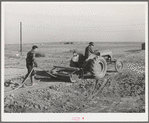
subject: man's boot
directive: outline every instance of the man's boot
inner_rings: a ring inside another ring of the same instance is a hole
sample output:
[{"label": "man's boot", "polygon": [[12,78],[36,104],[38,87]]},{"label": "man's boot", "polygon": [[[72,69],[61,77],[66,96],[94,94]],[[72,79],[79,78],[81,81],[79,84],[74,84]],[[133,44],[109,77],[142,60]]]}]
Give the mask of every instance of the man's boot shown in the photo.
[{"label": "man's boot", "polygon": [[37,84],[36,82],[35,84],[34,77],[35,76],[31,76],[31,82],[32,86]]}]

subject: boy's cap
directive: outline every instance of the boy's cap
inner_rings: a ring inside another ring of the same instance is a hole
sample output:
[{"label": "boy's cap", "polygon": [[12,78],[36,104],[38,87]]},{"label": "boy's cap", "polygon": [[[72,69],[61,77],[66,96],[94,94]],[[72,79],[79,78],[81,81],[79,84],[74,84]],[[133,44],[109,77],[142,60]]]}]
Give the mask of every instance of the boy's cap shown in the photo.
[{"label": "boy's cap", "polygon": [[31,47],[33,48],[31,49],[35,49],[39,47],[35,45]]}]

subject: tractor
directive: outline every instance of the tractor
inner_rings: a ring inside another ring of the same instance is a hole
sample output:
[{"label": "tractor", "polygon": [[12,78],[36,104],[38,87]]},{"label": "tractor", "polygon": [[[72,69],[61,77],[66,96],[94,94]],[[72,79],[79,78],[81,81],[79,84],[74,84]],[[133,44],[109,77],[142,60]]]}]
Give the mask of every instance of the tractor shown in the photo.
[{"label": "tractor", "polygon": [[74,63],[71,59],[70,62],[70,67],[58,66],[54,66],[52,70],[50,72],[51,76],[55,78],[60,79],[66,80],[66,79],[71,82],[76,82],[81,79],[89,79],[89,78],[98,80],[105,77],[105,76],[107,72],[107,67],[109,64],[113,64],[116,72],[121,72],[123,68],[123,62],[121,60],[117,60],[113,59],[113,53],[110,51],[105,51],[101,52],[97,50],[93,53],[95,54],[91,54],[87,59],[85,59],[83,54],[80,53],[78,54],[79,56],[78,62],[74,64]]}]

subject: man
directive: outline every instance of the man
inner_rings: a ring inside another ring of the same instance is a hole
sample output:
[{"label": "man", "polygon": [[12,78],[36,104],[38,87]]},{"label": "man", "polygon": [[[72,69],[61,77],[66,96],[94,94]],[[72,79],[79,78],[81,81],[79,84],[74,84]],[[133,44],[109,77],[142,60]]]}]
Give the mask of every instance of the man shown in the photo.
[{"label": "man", "polygon": [[93,49],[94,43],[92,42],[91,41],[87,47],[86,46],[85,53],[85,59],[87,59],[90,55],[94,53]]},{"label": "man", "polygon": [[[34,80],[35,70],[34,72],[34,67],[37,67],[37,64],[35,58],[35,52],[37,51],[38,47],[35,45],[34,45],[31,50],[31,52],[30,50],[27,54],[26,62],[26,66],[28,70],[28,72],[25,78],[28,77],[29,73],[30,75],[30,77],[32,86],[35,85]],[[31,71],[31,75],[30,73]],[[25,85],[24,86],[25,88]]]},{"label": "man", "polygon": [[95,56],[93,49],[94,43],[92,42],[91,41],[87,47],[86,46],[85,53],[85,61],[82,66],[83,70],[84,68],[84,73],[88,73],[86,72],[89,71],[90,65],[91,60],[89,59],[93,59]]}]

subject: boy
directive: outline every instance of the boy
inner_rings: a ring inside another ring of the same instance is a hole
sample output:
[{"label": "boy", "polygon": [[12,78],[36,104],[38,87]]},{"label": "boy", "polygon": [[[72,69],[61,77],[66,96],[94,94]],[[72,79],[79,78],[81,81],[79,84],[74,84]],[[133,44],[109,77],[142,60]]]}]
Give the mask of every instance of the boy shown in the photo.
[{"label": "boy", "polygon": [[71,59],[70,63],[70,67],[79,67],[79,55],[75,50],[73,53],[73,57]]},{"label": "boy", "polygon": [[[25,78],[30,74],[31,71],[31,73],[30,77],[32,86],[35,85],[34,80],[35,70],[34,72],[34,67],[37,67],[37,64],[35,58],[35,54],[38,48],[36,45],[34,45],[31,50],[31,52],[30,50],[27,54],[26,62],[26,66],[28,70],[28,72]],[[25,85],[24,86],[25,88]]]}]

